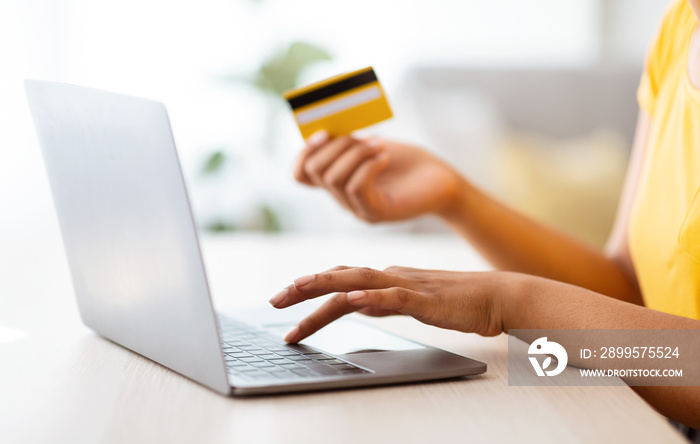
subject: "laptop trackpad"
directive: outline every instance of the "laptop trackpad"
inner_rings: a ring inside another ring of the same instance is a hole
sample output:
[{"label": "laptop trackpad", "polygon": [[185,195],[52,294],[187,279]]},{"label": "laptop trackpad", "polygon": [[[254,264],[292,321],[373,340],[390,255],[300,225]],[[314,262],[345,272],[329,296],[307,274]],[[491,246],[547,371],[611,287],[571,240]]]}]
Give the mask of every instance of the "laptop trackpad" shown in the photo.
[{"label": "laptop trackpad", "polygon": [[[396,351],[420,349],[425,348],[424,346],[383,331],[366,324],[348,319],[340,319],[330,324],[300,343],[336,355],[355,353],[379,351]],[[277,335],[283,336],[293,325],[269,327],[266,329]]]}]

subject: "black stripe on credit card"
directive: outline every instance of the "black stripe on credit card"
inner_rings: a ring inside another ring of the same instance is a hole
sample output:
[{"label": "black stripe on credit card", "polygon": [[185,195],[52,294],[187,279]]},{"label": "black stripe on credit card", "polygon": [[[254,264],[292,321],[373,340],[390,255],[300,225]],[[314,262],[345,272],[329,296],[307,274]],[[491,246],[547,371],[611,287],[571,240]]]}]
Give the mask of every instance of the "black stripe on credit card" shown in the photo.
[{"label": "black stripe on credit card", "polygon": [[377,81],[376,73],[372,70],[362,72],[353,76],[308,92],[292,98],[289,98],[288,101],[292,109],[296,109],[344,92]]}]

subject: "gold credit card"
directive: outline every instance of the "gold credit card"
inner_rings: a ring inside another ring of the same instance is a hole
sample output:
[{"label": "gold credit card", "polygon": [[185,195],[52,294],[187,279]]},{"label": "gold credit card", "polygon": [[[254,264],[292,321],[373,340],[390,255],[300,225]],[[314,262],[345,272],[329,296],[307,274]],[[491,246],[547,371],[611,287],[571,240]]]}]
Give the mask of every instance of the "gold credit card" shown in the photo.
[{"label": "gold credit card", "polygon": [[283,97],[289,102],[304,140],[318,130],[324,129],[332,136],[338,136],[350,134],[354,131],[393,117],[384,92],[372,67],[364,69],[336,76],[313,84],[286,92]]}]

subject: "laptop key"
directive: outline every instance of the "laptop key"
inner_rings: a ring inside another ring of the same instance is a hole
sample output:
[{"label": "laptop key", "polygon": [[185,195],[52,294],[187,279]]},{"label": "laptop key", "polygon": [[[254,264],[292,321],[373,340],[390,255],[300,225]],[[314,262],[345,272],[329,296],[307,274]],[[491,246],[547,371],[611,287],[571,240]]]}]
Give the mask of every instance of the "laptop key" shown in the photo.
[{"label": "laptop key", "polygon": [[268,361],[276,365],[287,364],[293,363],[293,361],[283,358],[279,357],[278,358],[270,359],[268,359]]},{"label": "laptop key", "polygon": [[314,377],[318,376],[318,373],[316,373],[308,369],[298,369],[296,370],[292,370],[292,374],[293,373],[299,376],[308,377]]},{"label": "laptop key", "polygon": [[226,355],[236,358],[250,357],[252,356],[248,353],[239,351],[240,352],[235,352],[231,353],[227,352]]},{"label": "laptop key", "polygon": [[287,349],[293,350],[303,354],[320,354],[322,353],[318,351],[307,346],[300,344],[286,344]]},{"label": "laptop key", "polygon": [[248,364],[241,362],[229,362],[228,364],[227,362],[227,367],[233,368],[240,367],[247,367],[248,365]]},{"label": "laptop key", "polygon": [[254,349],[247,349],[246,351],[251,354],[255,355],[260,354],[266,354],[270,353],[266,350],[260,349],[261,348],[256,348]]},{"label": "laptop key", "polygon": [[334,358],[334,357],[322,354],[317,354],[319,355],[313,355],[312,357],[317,360],[333,360],[337,358]]},{"label": "laptop key", "polygon": [[338,371],[331,366],[329,366],[321,364],[312,364],[307,366],[307,368],[317,372],[324,375],[334,375],[338,374]]},{"label": "laptop key", "polygon": [[233,368],[230,370],[235,370],[236,373],[242,373],[254,371],[258,371],[258,369],[254,367],[250,366],[245,366],[247,367],[236,367],[235,369]]},{"label": "laptop key", "polygon": [[267,347],[268,350],[284,356],[298,355],[300,353],[293,350],[289,350],[289,349],[285,347],[281,347],[275,346],[273,347]]},{"label": "laptop key", "polygon": [[304,356],[297,352],[292,350],[288,350],[270,349],[270,351],[274,351],[276,353],[281,356]]},{"label": "laptop key", "polygon": [[240,361],[248,363],[259,362],[264,362],[264,360],[254,356],[249,357],[239,358]]},{"label": "laptop key", "polygon": [[305,367],[301,365],[299,365],[295,363],[290,363],[292,364],[282,364],[281,367],[287,369],[291,370],[296,369],[304,369]]},{"label": "laptop key", "polygon": [[255,339],[250,341],[250,343],[266,349],[270,349],[268,348],[273,347],[277,344],[272,343],[265,339]]},{"label": "laptop key", "polygon": [[260,362],[251,362],[250,365],[260,368],[261,367],[275,367],[275,365],[266,361],[261,360]]}]

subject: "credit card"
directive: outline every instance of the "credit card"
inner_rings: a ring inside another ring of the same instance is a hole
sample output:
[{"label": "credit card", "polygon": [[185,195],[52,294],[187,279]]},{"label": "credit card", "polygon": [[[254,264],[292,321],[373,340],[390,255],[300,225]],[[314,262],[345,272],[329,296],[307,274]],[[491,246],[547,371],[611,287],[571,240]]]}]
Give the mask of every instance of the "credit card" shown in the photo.
[{"label": "credit card", "polygon": [[284,94],[284,98],[289,102],[304,140],[315,132],[322,129],[328,131],[331,136],[341,136],[390,118],[393,115],[383,90],[372,67],[336,76],[310,85],[289,91]]}]

